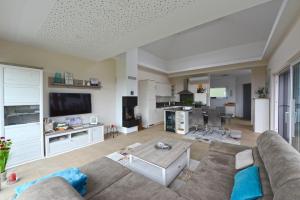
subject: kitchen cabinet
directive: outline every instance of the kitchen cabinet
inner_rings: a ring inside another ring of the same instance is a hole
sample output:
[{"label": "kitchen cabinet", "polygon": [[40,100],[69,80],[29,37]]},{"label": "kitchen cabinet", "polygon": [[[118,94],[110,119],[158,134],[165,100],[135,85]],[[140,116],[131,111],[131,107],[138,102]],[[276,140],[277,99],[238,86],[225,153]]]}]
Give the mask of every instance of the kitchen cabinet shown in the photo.
[{"label": "kitchen cabinet", "polygon": [[164,96],[168,97],[172,96],[171,91],[171,86],[170,84],[162,83],[156,83],[156,96]]},{"label": "kitchen cabinet", "polygon": [[138,95],[139,103],[139,109],[142,116],[142,119],[143,127],[147,128],[153,125],[163,122],[164,118],[164,110],[161,108],[156,108],[156,97],[159,96],[171,96],[171,86],[167,84],[163,83],[158,83],[152,80],[141,80],[140,82],[139,80],[139,85],[138,89],[139,89]]}]

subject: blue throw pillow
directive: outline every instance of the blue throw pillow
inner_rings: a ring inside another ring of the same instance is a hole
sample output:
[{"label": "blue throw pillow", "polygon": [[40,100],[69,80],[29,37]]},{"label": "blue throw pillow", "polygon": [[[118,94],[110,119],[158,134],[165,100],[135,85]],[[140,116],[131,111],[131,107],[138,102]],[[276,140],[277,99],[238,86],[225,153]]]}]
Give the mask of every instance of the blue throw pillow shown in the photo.
[{"label": "blue throw pillow", "polygon": [[21,193],[22,193],[27,189],[33,185],[52,177],[60,177],[64,178],[67,182],[83,196],[85,195],[87,191],[86,187],[87,183],[87,176],[83,173],[77,168],[67,168],[69,169],[62,170],[48,175],[30,182],[24,184],[15,188],[16,196],[17,197],[19,197]]},{"label": "blue throw pillow", "polygon": [[240,171],[235,175],[234,180],[234,184],[231,196],[231,200],[255,200],[263,196],[259,172],[259,168],[256,166],[252,166]]}]

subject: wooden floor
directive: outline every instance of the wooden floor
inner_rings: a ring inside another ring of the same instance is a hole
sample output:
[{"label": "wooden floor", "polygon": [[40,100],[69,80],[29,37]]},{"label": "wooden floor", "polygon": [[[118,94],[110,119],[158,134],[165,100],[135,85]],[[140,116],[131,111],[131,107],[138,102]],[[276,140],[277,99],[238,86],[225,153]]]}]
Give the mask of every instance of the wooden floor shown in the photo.
[{"label": "wooden floor", "polygon": [[[8,187],[2,184],[2,189],[0,192],[0,200],[5,200],[10,199],[14,192],[14,187],[16,186],[35,179],[53,172],[69,167],[78,167],[116,151],[122,148],[137,142],[143,143],[157,137],[162,137],[175,138],[183,140],[181,135],[171,133],[163,131],[163,125],[159,125],[154,127],[138,132],[127,135],[119,135],[114,138],[108,138],[103,142],[87,147],[53,157],[44,159],[20,166],[10,170],[16,172],[20,180],[17,184]],[[248,121],[235,119],[226,127],[233,129],[241,130],[243,133],[241,143],[243,145],[254,146],[257,138],[258,134],[252,132],[252,127]],[[208,143],[193,141],[191,148],[191,158],[197,160],[201,160],[206,154],[208,150]]]}]

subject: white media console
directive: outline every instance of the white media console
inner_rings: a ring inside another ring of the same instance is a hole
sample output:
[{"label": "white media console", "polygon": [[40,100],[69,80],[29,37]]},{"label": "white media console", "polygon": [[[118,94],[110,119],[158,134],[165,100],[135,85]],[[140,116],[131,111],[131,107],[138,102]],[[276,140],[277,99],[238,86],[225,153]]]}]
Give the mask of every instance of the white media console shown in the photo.
[{"label": "white media console", "polygon": [[87,124],[82,126],[82,128],[66,130],[64,131],[57,131],[45,134],[45,147],[46,157],[48,157],[63,153],[90,145],[100,142],[104,141],[104,124],[100,124],[94,125]]}]

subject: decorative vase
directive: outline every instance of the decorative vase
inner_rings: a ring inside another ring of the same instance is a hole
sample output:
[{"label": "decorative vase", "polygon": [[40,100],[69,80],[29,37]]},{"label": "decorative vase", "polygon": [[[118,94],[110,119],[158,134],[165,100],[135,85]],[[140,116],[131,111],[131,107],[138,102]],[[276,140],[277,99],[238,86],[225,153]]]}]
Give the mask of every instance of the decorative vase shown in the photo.
[{"label": "decorative vase", "polygon": [[0,174],[0,178],[1,182],[7,181],[6,180],[7,172],[5,171]]}]

